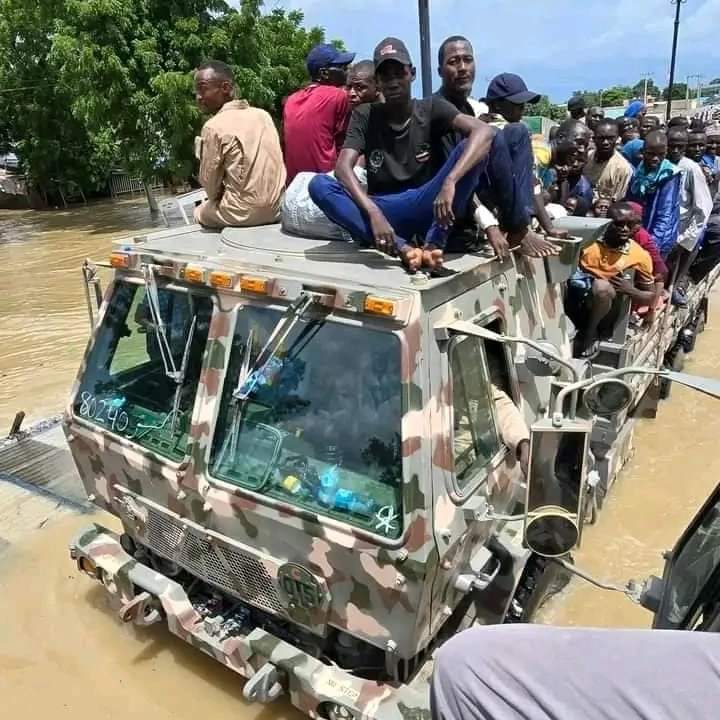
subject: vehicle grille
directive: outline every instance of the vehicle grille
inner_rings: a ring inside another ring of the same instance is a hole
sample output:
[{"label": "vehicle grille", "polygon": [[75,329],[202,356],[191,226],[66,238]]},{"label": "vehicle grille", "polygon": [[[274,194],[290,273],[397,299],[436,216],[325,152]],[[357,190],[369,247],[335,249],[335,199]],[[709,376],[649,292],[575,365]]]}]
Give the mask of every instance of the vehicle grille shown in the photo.
[{"label": "vehicle grille", "polygon": [[[176,563],[192,574],[249,603],[273,613],[288,616],[279,598],[275,582],[262,561],[214,538],[212,543],[198,530],[162,513],[143,503],[144,530],[138,534],[140,541],[145,543],[152,551]],[[137,514],[136,508],[139,503],[126,496],[119,502],[124,514],[134,521]]]}]

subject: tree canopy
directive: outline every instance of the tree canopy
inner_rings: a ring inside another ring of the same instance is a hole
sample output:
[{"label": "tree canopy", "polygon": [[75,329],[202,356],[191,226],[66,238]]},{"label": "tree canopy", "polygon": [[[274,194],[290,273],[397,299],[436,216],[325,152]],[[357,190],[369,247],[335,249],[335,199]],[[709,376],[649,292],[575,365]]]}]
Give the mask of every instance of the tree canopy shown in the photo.
[{"label": "tree canopy", "polygon": [[146,178],[156,175],[187,177],[192,166],[193,138],[203,120],[194,102],[192,71],[206,58],[223,60],[235,69],[238,95],[278,116],[283,97],[306,81],[304,61],[311,46],[325,39],[321,28],[304,29],[302,12],[275,9],[264,14],[261,0],[242,0],[236,9],[221,0],[42,0],[0,0],[0,147],[13,141],[30,180],[45,185],[53,179],[74,180],[86,188],[102,183],[113,164]]}]

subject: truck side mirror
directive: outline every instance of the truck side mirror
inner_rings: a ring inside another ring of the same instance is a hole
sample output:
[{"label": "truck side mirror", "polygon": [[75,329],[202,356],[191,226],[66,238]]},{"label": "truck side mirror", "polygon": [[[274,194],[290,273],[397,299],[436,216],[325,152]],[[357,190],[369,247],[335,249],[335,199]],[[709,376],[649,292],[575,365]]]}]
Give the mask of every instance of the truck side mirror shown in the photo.
[{"label": "truck side mirror", "polygon": [[586,408],[594,415],[609,417],[617,414],[628,408],[633,403],[634,393],[632,387],[622,380],[615,378],[598,379],[584,389],[583,401]]},{"label": "truck side mirror", "polygon": [[587,451],[592,424],[585,420],[563,420],[561,427],[555,427],[550,420],[542,420],[531,427],[530,453],[525,510],[524,537],[526,546],[539,555],[545,557],[559,557],[566,554],[578,544],[582,528]]}]

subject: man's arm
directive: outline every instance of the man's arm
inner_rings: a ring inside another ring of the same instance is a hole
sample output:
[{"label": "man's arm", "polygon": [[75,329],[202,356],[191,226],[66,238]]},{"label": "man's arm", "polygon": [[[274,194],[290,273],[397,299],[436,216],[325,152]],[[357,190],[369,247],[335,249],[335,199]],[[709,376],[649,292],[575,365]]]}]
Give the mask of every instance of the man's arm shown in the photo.
[{"label": "man's arm", "polygon": [[521,464],[523,472],[526,475],[529,459],[529,444],[530,434],[526,423],[522,414],[513,401],[508,395],[493,383],[491,385],[493,402],[495,407],[499,433],[502,441],[514,454]]},{"label": "man's arm", "polygon": [[704,225],[712,212],[713,202],[706,179],[699,165],[695,163],[693,169],[694,191],[694,199],[699,225]]},{"label": "man's arm", "polygon": [[345,188],[353,200],[363,213],[368,217],[378,249],[388,252],[394,252],[394,241],[395,235],[394,230],[377,206],[360,183],[353,169],[360,155],[359,151],[355,149],[345,148],[341,150],[336,164],[335,173],[337,179]]},{"label": "man's arm", "polygon": [[210,200],[218,200],[222,197],[223,187],[224,165],[224,154],[220,137],[216,131],[206,125],[201,132],[202,152],[199,174],[199,181],[207,193]]}]

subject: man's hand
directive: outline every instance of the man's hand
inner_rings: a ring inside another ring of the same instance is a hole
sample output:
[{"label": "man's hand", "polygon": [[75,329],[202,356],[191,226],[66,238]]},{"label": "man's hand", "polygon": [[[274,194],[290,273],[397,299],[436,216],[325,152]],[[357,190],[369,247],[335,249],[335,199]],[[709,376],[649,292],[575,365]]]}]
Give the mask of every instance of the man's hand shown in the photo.
[{"label": "man's hand", "polygon": [[440,192],[435,199],[433,208],[435,218],[439,225],[445,228],[451,227],[454,222],[455,218],[453,211],[453,203],[455,195],[455,185],[452,181],[446,180],[443,184]]},{"label": "man's hand", "polygon": [[510,246],[505,236],[498,226],[492,226],[485,229],[487,239],[497,256],[501,259],[507,258],[510,254]]},{"label": "man's hand", "polygon": [[635,289],[633,282],[623,275],[619,274],[609,279],[611,284],[617,293],[628,295],[634,295]]},{"label": "man's hand", "polygon": [[522,440],[518,445],[516,450],[518,459],[521,467],[522,472],[526,479],[527,479],[529,464],[529,458],[530,444],[528,440]]},{"label": "man's hand", "polygon": [[385,217],[380,209],[376,207],[369,215],[369,219],[377,250],[391,254],[395,254],[395,234],[394,230]]}]

